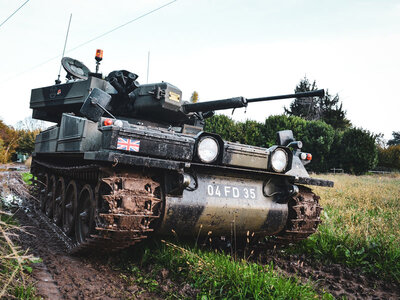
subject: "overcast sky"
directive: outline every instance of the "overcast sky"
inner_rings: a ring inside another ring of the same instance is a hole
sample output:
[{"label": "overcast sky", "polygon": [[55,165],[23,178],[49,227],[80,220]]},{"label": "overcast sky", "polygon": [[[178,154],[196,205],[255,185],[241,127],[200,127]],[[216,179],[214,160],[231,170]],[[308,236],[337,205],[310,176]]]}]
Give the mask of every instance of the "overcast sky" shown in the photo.
[{"label": "overcast sky", "polygon": [[[146,83],[148,50],[150,54],[149,82],[167,81],[183,90],[183,98],[188,99],[194,90],[198,91],[201,100],[212,100],[236,96],[253,97],[292,93],[296,85],[304,76],[317,81],[318,87],[328,89],[331,94],[338,93],[349,118],[355,126],[364,128],[376,133],[384,133],[386,139],[391,138],[392,131],[400,131],[400,104],[398,91],[400,76],[400,1],[313,0],[213,1],[178,0],[163,8],[94,41],[86,42],[118,26],[172,1],[150,0],[109,1],[103,0],[92,1],[76,0],[63,1],[45,0],[31,0],[0,28],[0,77],[1,103],[0,118],[11,125],[31,114],[29,107],[30,89],[52,85],[57,76],[69,18],[72,12],[72,19],[66,55],[82,61],[94,72],[95,66],[94,55],[97,48],[104,49],[104,59],[99,69],[105,74],[117,69],[125,69],[138,74],[140,83]],[[252,104],[247,110],[236,110],[233,116],[236,120],[252,119],[262,121],[270,115],[283,113],[283,105],[289,106],[290,99],[272,102]],[[0,24],[27,0],[4,1],[0,2]],[[232,111],[223,111],[230,116]],[[64,70],[60,76],[65,77]]]}]

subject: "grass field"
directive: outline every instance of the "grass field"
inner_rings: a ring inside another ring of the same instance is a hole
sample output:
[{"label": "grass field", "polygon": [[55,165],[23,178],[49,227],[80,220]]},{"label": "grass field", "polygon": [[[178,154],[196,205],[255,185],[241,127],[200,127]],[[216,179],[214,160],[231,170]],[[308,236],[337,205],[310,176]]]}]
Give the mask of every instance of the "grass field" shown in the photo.
[{"label": "grass field", "polygon": [[323,223],[319,228],[319,232],[291,250],[299,253],[304,252],[316,259],[324,261],[337,262],[353,267],[359,267],[367,273],[381,276],[389,280],[400,282],[400,222],[399,218],[400,208],[400,174],[394,175],[376,175],[354,176],[342,174],[338,175],[319,175],[318,177],[335,181],[335,188],[314,188],[315,193],[321,196],[321,203],[324,208],[323,215]]}]

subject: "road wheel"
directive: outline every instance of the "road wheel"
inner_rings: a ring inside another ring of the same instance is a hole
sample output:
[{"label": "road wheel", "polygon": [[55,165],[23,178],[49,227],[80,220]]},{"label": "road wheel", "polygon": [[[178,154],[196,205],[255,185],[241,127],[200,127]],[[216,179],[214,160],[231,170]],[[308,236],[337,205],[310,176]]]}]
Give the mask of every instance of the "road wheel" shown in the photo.
[{"label": "road wheel", "polygon": [[60,225],[62,221],[63,214],[62,213],[64,203],[65,193],[66,192],[65,187],[65,181],[63,177],[60,177],[57,181],[55,187],[54,195],[53,210],[53,221],[55,224]]},{"label": "road wheel", "polygon": [[63,230],[67,235],[71,235],[74,231],[75,218],[76,214],[76,208],[78,197],[78,188],[77,184],[75,180],[71,180],[67,186],[65,196],[63,210],[63,219],[62,217]]},{"label": "road wheel", "polygon": [[56,178],[55,175],[52,175],[49,180],[49,182],[46,200],[45,203],[45,214],[48,216],[46,217],[52,218],[53,214],[54,198],[54,194],[56,182]]},{"label": "road wheel", "polygon": [[44,175],[40,177],[39,181],[40,189],[39,199],[40,203],[40,207],[41,211],[45,212],[45,209],[47,198],[49,183],[49,176],[46,172]]},{"label": "road wheel", "polygon": [[78,243],[84,243],[94,229],[94,222],[95,206],[94,193],[92,187],[87,183],[82,189],[79,195],[78,201],[77,214],[75,228],[76,239]]}]

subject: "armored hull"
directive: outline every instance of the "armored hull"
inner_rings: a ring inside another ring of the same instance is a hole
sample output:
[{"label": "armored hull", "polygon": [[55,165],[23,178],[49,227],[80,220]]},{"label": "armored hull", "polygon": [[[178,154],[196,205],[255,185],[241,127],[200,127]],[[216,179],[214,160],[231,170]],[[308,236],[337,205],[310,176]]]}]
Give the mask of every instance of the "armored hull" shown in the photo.
[{"label": "armored hull", "polygon": [[[119,249],[132,245],[152,235],[176,235],[193,239],[207,235],[236,239],[250,235],[256,239],[274,235],[279,242],[292,242],[303,239],[315,232],[320,221],[320,207],[317,196],[303,184],[312,185],[333,186],[332,182],[310,178],[304,168],[304,154],[300,150],[300,144],[287,132],[281,134],[279,144],[268,149],[224,141],[220,136],[203,131],[202,124],[205,114],[194,112],[196,106],[187,106],[184,110],[180,90],[167,83],[140,86],[123,80],[125,86],[134,85],[133,91],[117,91],[118,85],[112,85],[115,79],[90,78],[33,90],[31,100],[34,117],[58,123],[37,136],[31,170],[38,180],[36,184],[42,210],[55,226],[59,226],[74,244],[71,250],[76,252],[94,249],[108,251]],[[248,103],[241,98],[233,104]],[[104,112],[110,113],[112,119],[103,117]],[[223,104],[223,109],[230,103],[228,98]]]}]

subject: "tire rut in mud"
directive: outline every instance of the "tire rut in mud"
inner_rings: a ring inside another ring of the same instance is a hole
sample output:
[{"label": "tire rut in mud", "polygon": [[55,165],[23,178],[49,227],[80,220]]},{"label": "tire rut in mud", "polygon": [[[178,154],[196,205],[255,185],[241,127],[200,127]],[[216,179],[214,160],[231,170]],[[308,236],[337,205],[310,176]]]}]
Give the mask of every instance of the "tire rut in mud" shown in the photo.
[{"label": "tire rut in mud", "polygon": [[107,256],[102,256],[94,257],[89,255],[83,256],[73,256],[67,253],[67,249],[64,243],[58,239],[36,213],[27,207],[21,209],[15,214],[21,225],[25,227],[25,232],[19,233],[18,242],[25,249],[29,249],[36,256],[41,258],[43,262],[37,265],[33,265],[34,270],[33,277],[37,281],[36,285],[39,295],[47,299],[126,299],[130,298],[143,299],[159,299],[157,295],[148,293],[138,286],[128,282],[123,279],[120,273],[112,269],[107,263]]},{"label": "tire rut in mud", "polygon": [[268,264],[273,263],[274,267],[285,276],[298,276],[302,282],[309,282],[319,290],[329,292],[336,298],[340,299],[343,297],[346,299],[400,299],[400,286],[393,282],[383,280],[379,278],[367,276],[356,268],[351,268],[338,264],[323,264],[319,262],[313,261],[305,257],[305,255],[285,255],[276,250],[269,249],[255,253],[254,259],[259,263]]}]

